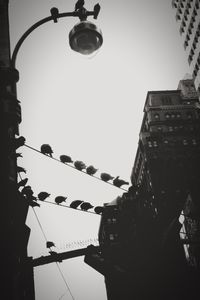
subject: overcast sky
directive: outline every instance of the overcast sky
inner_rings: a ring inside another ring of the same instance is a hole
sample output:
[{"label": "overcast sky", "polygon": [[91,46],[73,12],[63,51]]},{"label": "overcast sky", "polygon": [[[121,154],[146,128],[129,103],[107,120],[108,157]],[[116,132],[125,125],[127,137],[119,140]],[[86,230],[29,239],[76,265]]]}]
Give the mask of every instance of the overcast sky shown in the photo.
[{"label": "overcast sky", "polygon": [[[54,151],[53,155],[57,158],[62,154],[70,155],[74,160],[83,160],[87,166],[91,164],[98,168],[97,176],[102,172],[107,172],[115,176],[119,176],[130,182],[131,171],[135,157],[146,95],[149,90],[177,90],[178,83],[188,71],[187,59],[175,20],[175,13],[171,6],[171,0],[123,0],[99,0],[101,9],[98,20],[89,19],[102,28],[104,43],[97,55],[89,59],[71,51],[68,42],[68,33],[79,20],[74,18],[63,18],[56,24],[49,22],[34,31],[23,44],[17,58],[16,66],[20,73],[20,80],[17,85],[18,95],[22,108],[22,121],[19,134],[25,136],[27,144],[37,149],[44,143],[50,144]],[[67,196],[66,205],[76,199],[88,201],[95,205],[101,205],[112,200],[123,193],[123,191],[59,163],[25,147],[20,149],[24,157],[18,159],[18,164],[27,170],[28,181],[36,195],[41,191],[46,191],[51,194],[49,201],[54,202],[54,198],[59,195]],[[56,245],[55,251],[60,252],[69,250],[69,243],[73,243],[73,250],[77,248],[76,241],[93,239],[97,238],[100,216],[53,205],[43,202],[40,208],[34,208],[38,218],[30,208],[26,224],[31,228],[31,236],[29,242],[29,256],[36,257],[48,254],[45,240],[37,219],[37,217],[48,240],[53,241]],[[12,49],[22,34],[34,23],[50,14],[50,8],[56,6],[60,12],[73,11],[75,2],[71,0],[52,1],[48,0],[10,0],[10,29]],[[59,264],[75,300],[106,300],[104,281],[104,277],[84,263],[83,257],[67,260]],[[34,268],[36,300],[45,300],[72,299],[55,263]],[[97,1],[86,1],[86,9],[92,10]]]}]

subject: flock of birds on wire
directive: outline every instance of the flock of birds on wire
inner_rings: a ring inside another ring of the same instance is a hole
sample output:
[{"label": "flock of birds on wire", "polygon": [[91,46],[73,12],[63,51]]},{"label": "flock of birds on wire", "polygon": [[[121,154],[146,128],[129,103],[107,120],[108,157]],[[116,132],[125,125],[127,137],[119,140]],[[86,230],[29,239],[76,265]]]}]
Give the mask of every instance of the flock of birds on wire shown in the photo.
[{"label": "flock of birds on wire", "polygon": [[[17,185],[18,189],[22,188],[20,192],[23,197],[28,201],[30,206],[34,207],[41,206],[37,202],[37,200],[44,201],[49,197],[50,197],[50,193],[43,191],[41,192],[35,197],[31,186],[27,185],[28,178],[20,180]],[[60,161],[65,164],[72,163],[77,170],[82,171],[85,169],[88,175],[92,176],[98,171],[95,167],[91,165],[87,167],[84,162],[79,160],[73,161],[71,157],[67,155],[60,155]],[[94,207],[91,203],[81,200],[75,200],[70,203],[69,207],[75,209],[79,208],[84,211],[88,211],[90,209],[94,208],[94,212],[101,215],[105,207],[99,206]],[[117,187],[121,188],[122,185],[128,185],[129,183],[124,180],[119,178],[119,176],[115,177],[107,173],[101,173],[100,176],[101,180],[107,182],[112,180],[112,184]],[[25,139],[22,135],[18,138],[14,139],[11,145],[11,151],[15,150],[21,146],[25,145]],[[49,144],[43,144],[40,149],[42,154],[52,157],[53,150]],[[54,200],[55,203],[59,205],[64,202],[66,202],[67,196],[57,196]],[[17,166],[17,172],[19,173],[23,172],[26,173],[26,171],[23,167]],[[22,157],[21,153],[15,153],[16,157]]]}]

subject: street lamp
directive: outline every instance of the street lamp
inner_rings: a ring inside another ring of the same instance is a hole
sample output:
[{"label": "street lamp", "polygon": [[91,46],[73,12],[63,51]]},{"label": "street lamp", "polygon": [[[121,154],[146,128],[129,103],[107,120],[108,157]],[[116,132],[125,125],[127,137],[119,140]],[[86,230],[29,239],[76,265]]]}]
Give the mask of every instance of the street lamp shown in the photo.
[{"label": "street lamp", "polygon": [[99,4],[95,5],[93,11],[87,11],[84,7],[84,0],[77,0],[74,12],[59,13],[59,10],[55,7],[50,10],[51,15],[35,23],[21,36],[14,49],[12,56],[10,54],[9,22],[8,13],[8,8],[9,0],[0,0],[1,13],[0,24],[0,137],[1,141],[0,170],[0,185],[1,209],[0,218],[2,222],[3,235],[1,236],[3,239],[2,243],[3,247],[2,252],[3,263],[1,266],[1,271],[4,275],[2,280],[1,291],[5,300],[12,300],[16,299],[25,300],[34,300],[34,290],[32,265],[30,263],[30,259],[27,255],[27,246],[30,230],[25,224],[29,204],[17,189],[17,160],[16,149],[20,146],[19,141],[20,138],[16,139],[14,135],[19,135],[18,126],[21,121],[21,111],[20,102],[17,98],[17,94],[16,83],[19,79],[19,73],[15,67],[18,52],[23,42],[36,28],[49,21],[57,23],[59,18],[68,17],[78,17],[80,21],[70,32],[69,37],[69,42],[71,49],[84,55],[89,55],[99,49],[103,42],[102,34],[95,24],[87,21],[87,16],[93,16],[96,20],[100,10]]}]

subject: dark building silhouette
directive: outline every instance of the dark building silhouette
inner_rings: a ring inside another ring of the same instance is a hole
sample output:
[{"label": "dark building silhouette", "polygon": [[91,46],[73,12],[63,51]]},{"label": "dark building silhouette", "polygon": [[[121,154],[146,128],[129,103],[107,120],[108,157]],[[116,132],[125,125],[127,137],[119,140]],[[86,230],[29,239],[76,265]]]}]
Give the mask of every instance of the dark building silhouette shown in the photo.
[{"label": "dark building silhouette", "polygon": [[193,81],[190,79],[180,80],[178,90],[156,91],[148,91],[144,108],[144,115],[140,132],[137,152],[131,176],[132,187],[114,202],[105,205],[99,230],[100,251],[94,255],[86,255],[85,261],[105,276],[106,289],[109,300],[124,299],[135,299],[139,300],[152,299],[198,299],[200,294],[198,289],[199,263],[199,244],[200,229],[199,196],[200,178],[199,174],[200,160],[200,105]]}]

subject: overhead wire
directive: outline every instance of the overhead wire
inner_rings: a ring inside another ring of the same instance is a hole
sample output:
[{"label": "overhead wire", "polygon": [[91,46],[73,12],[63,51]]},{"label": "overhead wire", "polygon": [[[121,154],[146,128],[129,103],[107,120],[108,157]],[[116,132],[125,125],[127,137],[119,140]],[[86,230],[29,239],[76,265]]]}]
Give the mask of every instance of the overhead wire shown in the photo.
[{"label": "overhead wire", "polygon": [[[58,264],[58,262],[56,262],[56,265],[61,276],[67,289],[67,290],[70,294],[73,300],[75,300],[75,299],[72,294],[71,290],[66,280],[60,267]],[[36,213],[34,208],[32,207],[36,218],[40,228],[42,232],[44,238],[46,242],[46,244],[48,240],[42,226],[40,221]],[[51,246],[50,249],[51,251]]]},{"label": "overhead wire", "polygon": [[80,172],[96,179],[115,187],[127,192],[128,190],[121,187],[119,187],[111,183],[112,182],[105,181],[98,177],[94,175],[91,175],[86,172],[78,170],[75,166],[65,163],[61,162],[60,159],[58,159],[52,156],[47,156],[49,155],[44,154],[39,150],[33,147],[26,144],[24,144],[24,146],[43,155],[60,163],[63,165],[67,166],[76,170]]}]

